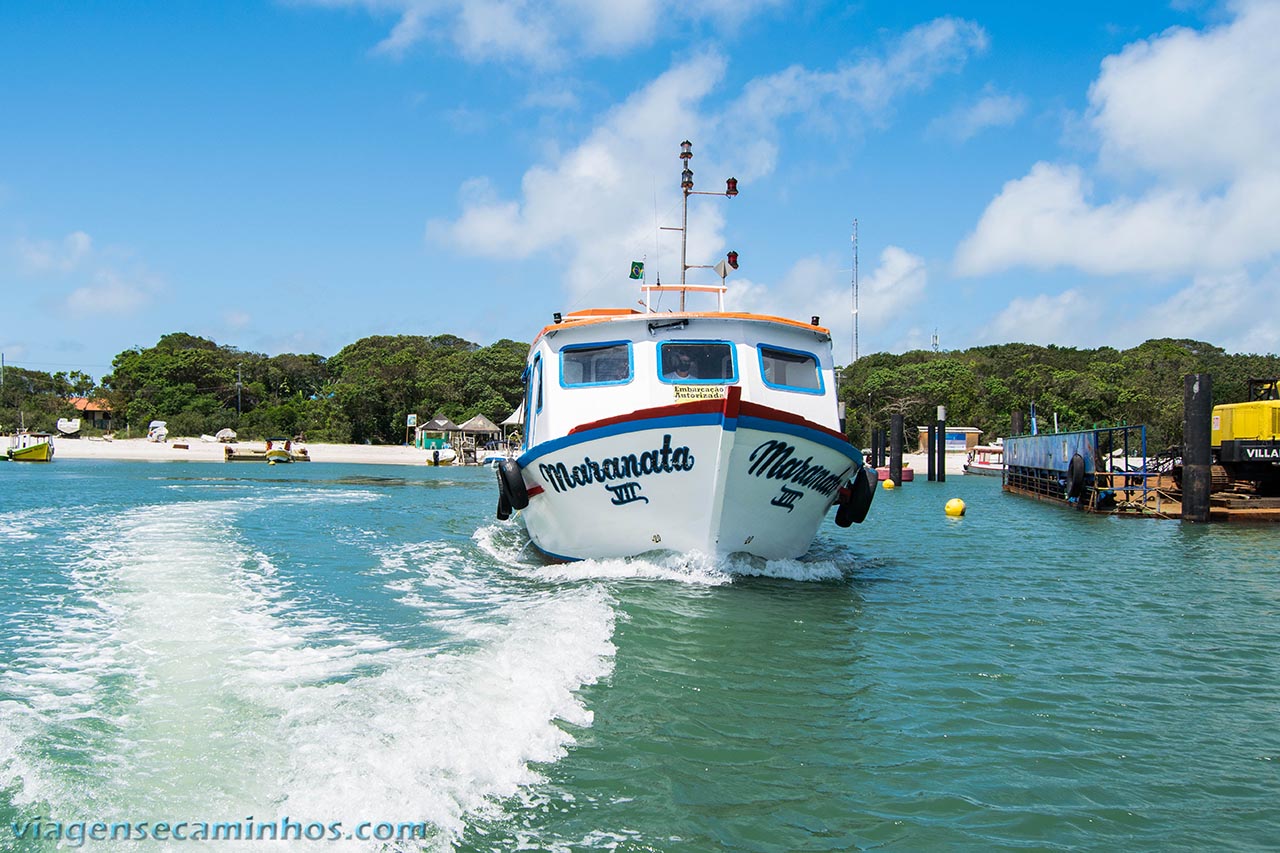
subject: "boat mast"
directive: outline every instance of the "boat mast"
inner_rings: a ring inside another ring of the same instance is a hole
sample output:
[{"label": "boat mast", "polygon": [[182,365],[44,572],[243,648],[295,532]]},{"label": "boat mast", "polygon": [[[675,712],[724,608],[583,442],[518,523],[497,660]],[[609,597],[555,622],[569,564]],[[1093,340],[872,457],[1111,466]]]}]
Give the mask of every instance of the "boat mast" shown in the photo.
[{"label": "boat mast", "polygon": [[[723,281],[727,270],[712,265],[688,265],[687,260],[687,223],[688,197],[693,194],[718,196],[733,198],[738,194],[737,179],[732,177],[726,179],[726,190],[721,192],[695,191],[692,171],[689,162],[693,156],[691,142],[686,140],[681,143],[680,158],[683,164],[681,183],[683,194],[682,225],[680,229],[682,236],[681,267],[681,298],[680,311],[684,311],[686,307],[686,273],[688,269],[697,268],[717,269],[721,271],[722,284],[718,296],[719,310],[724,311],[723,299],[724,291]],[[737,269],[737,252],[730,252],[728,256],[728,266]]]}]

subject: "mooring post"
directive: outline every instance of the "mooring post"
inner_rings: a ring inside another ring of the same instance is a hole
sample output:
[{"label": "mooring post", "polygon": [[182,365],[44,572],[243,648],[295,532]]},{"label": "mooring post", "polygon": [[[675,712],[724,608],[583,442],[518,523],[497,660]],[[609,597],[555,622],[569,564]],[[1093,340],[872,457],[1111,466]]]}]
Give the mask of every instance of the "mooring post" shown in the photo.
[{"label": "mooring post", "polygon": [[1191,374],[1184,377],[1184,440],[1182,486],[1182,521],[1202,523],[1209,521],[1209,500],[1211,481],[1211,434],[1210,427],[1211,405],[1211,376],[1207,374]]},{"label": "mooring post", "polygon": [[935,464],[936,440],[936,425],[930,423],[927,428],[927,479],[932,482],[936,480]]},{"label": "mooring post", "polygon": [[946,476],[946,418],[947,412],[946,407],[940,405],[937,409],[938,420],[936,425],[937,437],[937,467],[938,471],[937,482],[945,482]]},{"label": "mooring post", "polygon": [[889,462],[890,478],[896,486],[902,484],[903,429],[904,418],[902,414],[893,414],[891,418],[890,435],[890,457]]},{"label": "mooring post", "polygon": [[1011,423],[1010,436],[1019,436],[1023,434],[1023,413],[1019,410],[1014,410],[1011,414]]}]

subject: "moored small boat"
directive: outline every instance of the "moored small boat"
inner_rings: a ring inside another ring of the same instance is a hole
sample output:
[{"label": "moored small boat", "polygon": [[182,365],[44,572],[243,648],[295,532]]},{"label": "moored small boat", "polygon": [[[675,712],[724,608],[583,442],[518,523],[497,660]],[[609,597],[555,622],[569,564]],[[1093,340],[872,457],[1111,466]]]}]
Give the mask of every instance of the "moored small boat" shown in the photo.
[{"label": "moored small boat", "polygon": [[965,474],[1002,477],[1004,472],[1004,462],[1003,457],[1004,449],[1002,445],[978,445],[971,451],[963,468]]},{"label": "moored small boat", "polygon": [[43,432],[32,432],[23,430],[12,437],[10,445],[6,453],[6,458],[13,461],[23,461],[48,462],[53,460],[55,450],[52,434]]}]

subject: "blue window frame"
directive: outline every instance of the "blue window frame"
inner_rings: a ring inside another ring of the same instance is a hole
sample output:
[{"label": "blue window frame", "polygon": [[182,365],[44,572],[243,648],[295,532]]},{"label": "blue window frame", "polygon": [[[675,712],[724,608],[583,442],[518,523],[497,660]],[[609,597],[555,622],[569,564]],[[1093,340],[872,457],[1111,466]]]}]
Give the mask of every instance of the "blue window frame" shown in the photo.
[{"label": "blue window frame", "polygon": [[673,384],[735,384],[738,380],[735,347],[727,341],[691,340],[660,342],[658,350],[659,375],[663,382]]},{"label": "blue window frame", "polygon": [[609,342],[568,345],[560,350],[560,385],[565,388],[602,386],[627,384],[633,380],[634,367],[630,341],[613,341]]},{"label": "blue window frame", "polygon": [[824,381],[817,356],[808,352],[770,345],[761,344],[757,348],[761,373],[765,385],[770,388],[809,394],[824,394]]},{"label": "blue window frame", "polygon": [[538,412],[542,410],[542,368],[541,353],[535,355],[531,364],[527,366],[524,372],[524,377],[526,381],[526,388],[524,408],[524,424],[522,446],[525,450],[530,447]]},{"label": "blue window frame", "polygon": [[543,373],[542,356],[539,354],[534,357],[533,371],[534,375],[533,382],[533,386],[535,398],[535,412],[540,413],[543,408]]}]

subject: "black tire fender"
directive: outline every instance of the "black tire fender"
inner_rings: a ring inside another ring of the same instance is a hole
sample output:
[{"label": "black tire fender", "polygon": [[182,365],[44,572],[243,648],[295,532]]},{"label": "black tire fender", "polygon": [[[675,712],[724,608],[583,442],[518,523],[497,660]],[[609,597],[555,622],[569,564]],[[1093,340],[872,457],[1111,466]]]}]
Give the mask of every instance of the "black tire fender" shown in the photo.
[{"label": "black tire fender", "polygon": [[1075,453],[1071,459],[1068,466],[1066,494],[1068,498],[1079,498],[1083,492],[1085,480],[1085,460],[1081,454]]},{"label": "black tire fender", "polygon": [[500,482],[499,487],[498,501],[496,511],[496,518],[500,521],[505,521],[509,519],[512,513],[512,508],[505,492]]},{"label": "black tire fender", "polygon": [[839,505],[835,520],[836,524],[841,527],[848,527],[852,524],[863,523],[875,494],[875,488],[868,473],[868,468],[863,466],[840,492],[838,501]]},{"label": "black tire fender", "polygon": [[529,498],[527,488],[524,482],[520,467],[514,459],[506,459],[501,462],[497,468],[497,476],[499,483],[500,493],[504,495],[509,503],[511,508],[515,510],[522,510],[528,506]]}]

